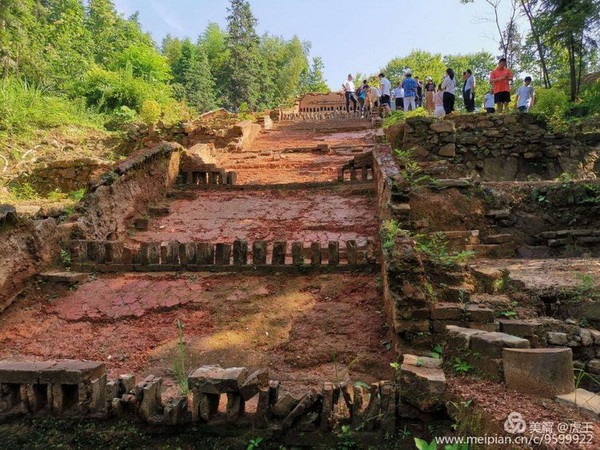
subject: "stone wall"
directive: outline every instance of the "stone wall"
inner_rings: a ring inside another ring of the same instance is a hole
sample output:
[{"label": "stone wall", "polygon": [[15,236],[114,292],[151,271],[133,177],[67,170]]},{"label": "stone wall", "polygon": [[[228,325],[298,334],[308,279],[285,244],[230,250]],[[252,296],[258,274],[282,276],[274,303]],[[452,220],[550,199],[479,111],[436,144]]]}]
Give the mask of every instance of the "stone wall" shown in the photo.
[{"label": "stone wall", "polygon": [[122,163],[112,171],[103,175],[100,181],[91,183],[86,194],[78,206],[76,214],[71,219],[77,223],[78,230],[74,235],[82,238],[106,240],[115,240],[123,237],[136,216],[146,209],[149,204],[165,197],[168,190],[174,183],[178,175],[181,149],[181,145],[172,143],[162,143]]},{"label": "stone wall", "polygon": [[467,115],[452,115],[441,120],[427,117],[410,118],[404,123],[393,126],[385,131],[393,148],[412,149],[414,157],[421,161],[431,161],[449,159],[458,164],[455,170],[461,167],[465,174],[480,178],[485,181],[540,180],[552,180],[564,173],[569,173],[580,179],[591,179],[596,178],[600,139],[594,134],[573,134],[569,135],[551,132],[544,122],[529,114],[490,115],[486,114],[471,114]]},{"label": "stone wall", "polygon": [[106,170],[111,166],[108,162],[94,158],[78,158],[70,160],[56,160],[33,168],[31,172],[20,176],[12,182],[19,183],[29,183],[40,194],[44,195],[49,193],[58,189],[62,192],[70,192],[81,189],[86,187],[92,177],[98,175]]},{"label": "stone wall", "polygon": [[0,225],[0,259],[2,263],[0,267],[0,312],[10,305],[15,297],[24,287],[40,270],[57,261],[60,251],[60,243],[64,236],[64,229],[52,218],[42,220],[16,219],[16,223]]}]

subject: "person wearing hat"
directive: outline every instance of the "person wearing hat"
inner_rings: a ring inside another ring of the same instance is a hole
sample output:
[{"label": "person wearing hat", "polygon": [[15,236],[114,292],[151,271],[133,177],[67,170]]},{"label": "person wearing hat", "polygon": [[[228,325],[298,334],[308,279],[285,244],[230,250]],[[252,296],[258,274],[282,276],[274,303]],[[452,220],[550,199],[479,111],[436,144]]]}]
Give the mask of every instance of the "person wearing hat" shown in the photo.
[{"label": "person wearing hat", "polygon": [[408,70],[405,75],[405,78],[402,83],[402,87],[404,90],[404,111],[407,112],[416,108],[415,98],[417,94],[417,90],[418,86],[416,81],[412,77],[412,73]]},{"label": "person wearing hat", "polygon": [[424,87],[425,91],[425,106],[427,111],[433,113],[435,109],[434,99],[434,95],[436,91],[436,87],[432,80],[432,79],[429,75],[426,79],[426,83]]}]

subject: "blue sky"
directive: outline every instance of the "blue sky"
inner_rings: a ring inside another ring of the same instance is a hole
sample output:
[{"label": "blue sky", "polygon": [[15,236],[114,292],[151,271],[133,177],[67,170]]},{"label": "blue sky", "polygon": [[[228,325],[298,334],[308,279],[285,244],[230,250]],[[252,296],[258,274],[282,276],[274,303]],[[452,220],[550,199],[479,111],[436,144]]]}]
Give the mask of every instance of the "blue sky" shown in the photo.
[{"label": "blue sky", "polygon": [[[311,56],[321,56],[325,63],[325,77],[330,87],[337,89],[348,73],[374,73],[387,64],[390,59],[408,54],[413,48],[446,54],[467,53],[486,49],[496,56],[498,45],[494,42],[495,26],[483,19],[490,17],[491,11],[483,0],[476,0],[475,4],[462,5],[459,0],[380,0],[376,2],[361,0],[250,0],[252,9],[259,22],[258,33],[267,32],[289,38],[296,34],[302,39],[312,42]],[[209,22],[216,22],[225,28],[228,0],[114,0],[118,11],[126,15],[139,11],[142,25],[159,44],[167,33],[179,37],[190,37],[195,40]],[[507,18],[509,0],[503,0],[501,19]]]}]

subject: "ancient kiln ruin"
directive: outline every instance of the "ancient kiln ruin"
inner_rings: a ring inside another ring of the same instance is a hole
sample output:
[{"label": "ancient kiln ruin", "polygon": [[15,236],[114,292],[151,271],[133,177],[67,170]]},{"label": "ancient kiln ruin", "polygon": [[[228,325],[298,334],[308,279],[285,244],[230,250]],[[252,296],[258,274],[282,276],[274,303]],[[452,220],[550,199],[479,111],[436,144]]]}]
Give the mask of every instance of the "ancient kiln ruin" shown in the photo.
[{"label": "ancient kiln ruin", "polygon": [[[453,434],[450,424],[471,415],[487,423],[490,432],[497,432],[506,416],[517,407],[553,418],[567,410],[570,419],[595,423],[600,410],[597,385],[573,373],[600,375],[600,299],[596,297],[600,248],[600,184],[597,180],[600,136],[592,133],[556,134],[530,115],[459,115],[440,120],[418,117],[382,131],[380,117],[364,118],[343,115],[338,96],[303,97],[297,111],[275,111],[256,122],[229,123],[221,111],[155,136],[136,135],[145,148],[88,183],[86,194],[72,215],[22,217],[10,206],[3,207],[0,282],[0,415],[49,414],[64,417],[123,417],[158,426],[222,427],[232,423],[289,445],[335,445],[341,426],[350,426],[356,441],[385,443],[386,436],[399,440],[432,433],[426,425],[437,424],[439,433]],[[456,407],[474,401],[472,409]]]}]

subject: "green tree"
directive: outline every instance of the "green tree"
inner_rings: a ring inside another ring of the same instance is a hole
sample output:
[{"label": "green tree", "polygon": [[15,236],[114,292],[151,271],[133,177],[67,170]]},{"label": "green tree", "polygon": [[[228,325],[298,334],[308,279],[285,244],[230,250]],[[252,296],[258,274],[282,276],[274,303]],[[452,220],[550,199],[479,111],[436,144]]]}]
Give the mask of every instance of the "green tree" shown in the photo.
[{"label": "green tree", "polygon": [[422,79],[430,75],[436,83],[439,83],[447,68],[442,58],[442,54],[436,53],[435,54],[422,50],[414,50],[405,57],[392,59],[385,67],[382,71],[385,73],[387,78],[394,84],[400,81],[404,78],[404,74],[407,70],[411,70],[414,75]]},{"label": "green tree", "polygon": [[315,92],[316,93],[328,93],[330,90],[323,75],[324,65],[323,61],[321,57],[313,57],[312,64],[309,69],[305,69],[302,76],[301,85],[301,93]]},{"label": "green tree", "polygon": [[199,112],[205,112],[214,109],[216,105],[214,89],[214,85],[207,56],[203,47],[194,47],[188,66],[184,69],[183,78],[183,84],[188,104]]},{"label": "green tree", "polygon": [[261,65],[260,56],[260,42],[255,30],[257,22],[251,10],[249,2],[245,0],[231,0],[227,20],[228,24],[227,28],[228,34],[227,47],[229,54],[225,65],[227,72],[226,96],[229,106],[236,107],[243,103],[247,103],[252,109],[257,107],[261,89],[260,80]]},{"label": "green tree", "polygon": [[145,44],[134,44],[124,50],[115,56],[115,60],[114,68],[125,68],[130,66],[135,77],[143,78],[148,81],[161,82],[167,81],[171,78],[170,69],[167,58],[160,54],[154,46],[149,46]]}]

